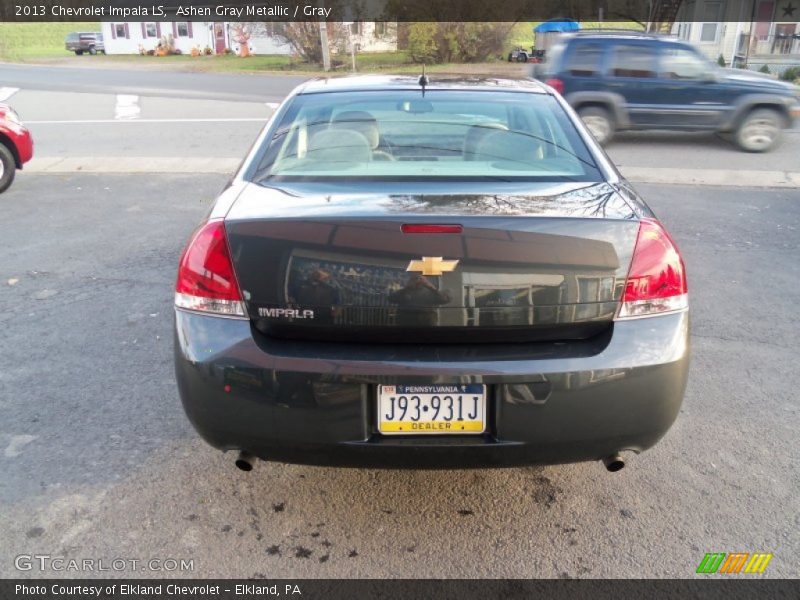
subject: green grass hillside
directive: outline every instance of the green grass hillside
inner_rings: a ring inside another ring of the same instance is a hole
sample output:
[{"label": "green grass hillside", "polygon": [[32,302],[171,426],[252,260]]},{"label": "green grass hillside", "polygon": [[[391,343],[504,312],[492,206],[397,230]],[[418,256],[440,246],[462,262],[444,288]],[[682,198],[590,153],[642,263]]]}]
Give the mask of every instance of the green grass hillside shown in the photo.
[{"label": "green grass hillside", "polygon": [[0,23],[0,60],[20,61],[33,60],[61,56],[65,56],[64,41],[67,34],[74,31],[100,31],[100,22],[47,22],[45,23]]}]

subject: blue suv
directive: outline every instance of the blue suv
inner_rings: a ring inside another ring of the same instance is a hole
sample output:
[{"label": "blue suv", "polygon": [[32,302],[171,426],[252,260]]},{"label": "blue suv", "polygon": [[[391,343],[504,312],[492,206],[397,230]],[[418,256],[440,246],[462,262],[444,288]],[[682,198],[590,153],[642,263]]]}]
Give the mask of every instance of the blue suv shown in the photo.
[{"label": "blue suv", "polygon": [[736,69],[723,69],[712,63],[693,46],[677,39],[647,34],[588,32],[565,34],[548,52],[546,63],[534,67],[534,74],[562,94],[583,120],[587,127],[600,143],[607,144],[618,130],[666,129],[690,131],[717,131],[732,139],[741,149],[751,152],[763,152],[772,149],[779,141],[782,129],[789,127],[800,112],[800,87],[757,73]]}]

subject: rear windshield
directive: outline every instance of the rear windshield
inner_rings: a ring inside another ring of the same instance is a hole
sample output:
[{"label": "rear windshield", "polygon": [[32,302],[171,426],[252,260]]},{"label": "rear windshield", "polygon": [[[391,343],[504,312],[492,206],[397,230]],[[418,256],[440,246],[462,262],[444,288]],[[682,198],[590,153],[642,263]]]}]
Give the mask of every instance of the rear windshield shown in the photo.
[{"label": "rear windshield", "polygon": [[531,93],[433,90],[424,94],[417,90],[320,93],[296,96],[266,143],[255,179],[260,181],[379,180],[394,181],[421,180],[472,180],[601,181],[601,175],[592,157],[563,109],[552,96]]}]

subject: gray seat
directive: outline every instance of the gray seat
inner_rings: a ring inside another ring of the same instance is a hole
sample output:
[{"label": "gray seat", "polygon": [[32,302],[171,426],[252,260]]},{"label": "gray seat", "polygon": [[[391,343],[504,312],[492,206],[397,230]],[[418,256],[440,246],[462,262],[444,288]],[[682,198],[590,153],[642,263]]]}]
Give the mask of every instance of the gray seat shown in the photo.
[{"label": "gray seat", "polygon": [[476,158],[475,151],[479,143],[488,135],[497,131],[507,131],[507,127],[501,123],[493,122],[472,125],[466,133],[463,145],[463,156],[465,161],[486,160]]},{"label": "gray seat", "polygon": [[371,160],[372,150],[366,137],[360,133],[350,130],[328,129],[313,134],[309,141],[307,156],[309,160],[342,163],[367,162]]},{"label": "gray seat", "polygon": [[508,131],[496,131],[487,135],[480,140],[475,150],[475,160],[479,160],[505,163],[502,167],[524,169],[528,167],[535,167],[544,155],[543,143],[530,135]]},{"label": "gray seat", "polygon": [[383,150],[379,149],[380,143],[380,133],[377,120],[371,113],[364,111],[345,111],[335,115],[331,127],[336,130],[343,131],[355,131],[362,134],[367,140],[370,146],[373,160],[393,160],[392,156]]}]

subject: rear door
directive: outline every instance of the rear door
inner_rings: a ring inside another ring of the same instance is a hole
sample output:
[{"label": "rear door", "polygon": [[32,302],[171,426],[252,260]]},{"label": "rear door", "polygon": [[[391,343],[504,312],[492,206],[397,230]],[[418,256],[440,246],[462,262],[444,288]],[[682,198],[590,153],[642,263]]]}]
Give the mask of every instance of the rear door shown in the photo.
[{"label": "rear door", "polygon": [[559,76],[564,83],[564,95],[567,96],[574,93],[599,91],[604,87],[601,70],[606,46],[595,40],[582,40],[578,39],[573,42],[565,53],[563,65]]},{"label": "rear door", "polygon": [[632,125],[651,128],[659,122],[659,113],[665,109],[664,99],[659,98],[658,58],[657,46],[644,40],[640,41],[633,39],[617,43],[610,49],[606,67],[606,77],[605,84],[608,91],[623,96],[625,103],[625,107]]}]

